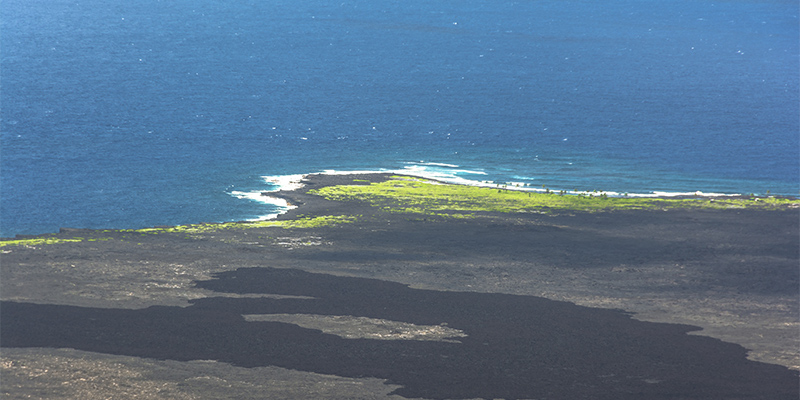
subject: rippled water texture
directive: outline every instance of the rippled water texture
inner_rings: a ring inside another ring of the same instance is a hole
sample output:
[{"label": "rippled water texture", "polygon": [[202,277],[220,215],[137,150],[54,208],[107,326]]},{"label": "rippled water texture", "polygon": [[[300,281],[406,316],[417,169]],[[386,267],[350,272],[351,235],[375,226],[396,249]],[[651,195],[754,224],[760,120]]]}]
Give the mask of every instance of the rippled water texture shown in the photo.
[{"label": "rippled water texture", "polygon": [[412,169],[461,179],[523,182],[535,187],[644,193],[693,191],[798,195],[798,164],[798,24],[796,3],[776,1],[583,1],[490,2],[482,1],[377,1],[331,2],[182,0],[42,1],[5,0],[0,15],[2,31],[2,236],[56,231],[58,227],[121,228],[258,218],[276,212],[275,206],[252,200],[246,193],[277,188],[261,177],[326,170]]}]

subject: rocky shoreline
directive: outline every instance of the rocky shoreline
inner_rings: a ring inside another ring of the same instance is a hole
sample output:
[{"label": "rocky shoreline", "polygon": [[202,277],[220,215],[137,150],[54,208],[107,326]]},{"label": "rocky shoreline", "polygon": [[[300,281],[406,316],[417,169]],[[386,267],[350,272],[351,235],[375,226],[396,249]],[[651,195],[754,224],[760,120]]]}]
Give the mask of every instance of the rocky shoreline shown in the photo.
[{"label": "rocky shoreline", "polygon": [[[82,393],[91,399],[123,394],[123,387],[138,387],[155,398],[202,398],[204,393],[223,393],[231,398],[289,397],[294,398],[581,398],[730,398],[734,392],[741,398],[798,398],[798,337],[798,209],[764,211],[747,209],[536,213],[484,213],[469,219],[387,212],[364,202],[326,200],[307,191],[320,187],[385,181],[388,174],[308,176],[302,189],[274,194],[299,207],[277,218],[279,222],[322,216],[354,216],[354,222],[298,228],[271,226],[194,231],[66,231],[49,236],[66,240],[80,235],[83,240],[2,247],[2,393],[12,399],[46,391],[52,399]],[[445,332],[456,332],[450,341],[418,339],[427,332]],[[414,332],[416,339],[380,340],[375,337],[404,337],[399,332]],[[69,379],[78,375],[93,377],[94,387]],[[67,367],[82,359],[80,371]]]}]

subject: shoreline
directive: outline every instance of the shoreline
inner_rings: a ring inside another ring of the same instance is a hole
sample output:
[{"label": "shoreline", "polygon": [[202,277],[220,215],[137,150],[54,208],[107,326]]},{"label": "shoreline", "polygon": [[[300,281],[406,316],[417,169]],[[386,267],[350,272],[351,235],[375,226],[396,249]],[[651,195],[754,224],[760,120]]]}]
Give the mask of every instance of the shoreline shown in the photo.
[{"label": "shoreline", "polygon": [[[798,220],[800,209],[766,210],[752,208],[704,209],[625,209],[610,211],[515,212],[477,211],[393,212],[364,200],[331,200],[308,192],[348,184],[362,187],[391,181],[388,174],[307,177],[306,187],[277,194],[298,207],[272,221],[228,223],[132,230],[66,230],[48,237],[66,240],[59,243],[3,246],[2,286],[3,315],[18,319],[18,326],[48,326],[52,334],[33,347],[29,334],[18,336],[3,323],[4,376],[17,376],[10,387],[22,394],[36,381],[14,365],[44,365],[57,372],[57,357],[83,357],[100,377],[108,360],[147,360],[164,357],[187,371],[200,371],[183,358],[215,359],[201,373],[246,384],[256,378],[245,378],[238,368],[249,368],[243,358],[226,360],[224,352],[211,357],[187,344],[172,346],[168,353],[138,353],[113,340],[100,354],[91,339],[69,339],[55,315],[77,313],[73,321],[105,315],[127,325],[136,314],[144,316],[143,326],[159,321],[149,314],[159,309],[180,315],[209,307],[222,311],[233,305],[251,310],[234,315],[255,315],[241,329],[256,326],[297,329],[309,349],[331,339],[333,348],[348,348],[361,340],[351,351],[409,351],[416,346],[434,346],[420,355],[460,349],[455,342],[415,339],[385,342],[377,340],[382,324],[398,322],[390,329],[425,333],[446,322],[462,345],[489,333],[474,313],[452,314],[459,309],[442,306],[456,299],[468,309],[527,309],[535,316],[557,305],[566,324],[595,317],[600,325],[613,321],[620,331],[604,337],[599,330],[552,332],[544,314],[518,327],[513,321],[523,314],[513,312],[498,320],[512,325],[500,332],[532,332],[542,328],[540,342],[574,336],[576,349],[600,339],[613,348],[618,338],[638,332],[644,344],[658,337],[678,354],[697,344],[718,354],[701,353],[694,362],[702,364],[722,355],[730,357],[716,379],[727,379],[747,369],[749,376],[780,376],[777,388],[794,379],[786,398],[794,398],[800,361],[797,347]],[[395,370],[384,364],[372,366],[367,375],[392,385],[368,383],[353,376],[367,373],[334,363],[327,369],[313,355],[301,364],[272,364],[264,358],[251,359],[255,364],[306,371],[290,378],[281,370],[271,370],[268,376],[296,384],[316,373],[339,377],[349,383],[335,386],[339,397],[374,398],[382,387],[413,397],[537,397],[522,380],[506,385],[516,391],[481,386],[460,393],[457,386],[442,383],[459,376],[480,383],[480,376],[453,366],[438,368],[433,376],[459,370],[453,377],[439,376],[438,385],[427,384],[401,372],[417,364]],[[680,385],[690,379],[718,394],[722,393],[702,371],[689,378],[678,368],[666,374],[651,369],[655,364],[623,351],[597,354],[621,369],[604,372],[564,361],[597,387],[593,393],[576,387],[553,398],[572,398],[582,393],[601,394],[596,398],[621,398],[614,387],[636,387],[658,399],[670,390],[691,394],[693,389]],[[529,354],[509,336],[493,336],[511,354]],[[151,377],[191,390],[194,380],[164,375]],[[651,375],[633,380],[623,379],[626,362]],[[347,335],[367,329],[378,333],[363,339],[332,339],[344,329]],[[762,383],[736,380],[743,392],[766,390]],[[479,357],[483,344],[461,353],[441,353],[450,357]],[[344,389],[357,381],[372,389],[358,395]],[[312,398],[310,387],[300,385],[291,397]],[[310,308],[315,299],[327,298],[330,309]],[[422,358],[419,369],[449,359]],[[564,349],[546,356],[571,360]],[[386,300],[386,311],[367,307]],[[219,332],[235,342],[241,333]],[[364,317],[353,319],[332,319],[324,315]],[[258,289],[248,289],[246,282],[262,282]],[[45,347],[84,349],[55,352]],[[647,345],[639,351],[644,354],[659,348]],[[523,363],[517,373],[527,370],[535,365]],[[265,290],[276,279],[286,283]],[[389,290],[399,290],[397,295],[382,297]],[[502,363],[485,362],[503,371]],[[224,324],[239,326],[237,317]],[[353,293],[338,301],[337,293]]]},{"label": "shoreline", "polygon": [[[655,191],[644,193],[634,193],[599,190],[572,190],[549,188],[544,185],[540,188],[527,183],[511,181],[507,182],[501,182],[465,179],[454,174],[450,175],[440,173],[409,169],[397,170],[347,171],[326,170],[321,172],[298,174],[267,176],[261,177],[266,181],[278,185],[278,189],[260,192],[261,196],[282,199],[274,194],[284,191],[295,191],[303,188],[303,181],[314,176],[322,176],[383,175],[390,176],[395,175],[419,178],[447,185],[455,185],[546,194],[554,193],[573,196],[604,196],[616,198],[682,199],[717,199],[721,200],[742,199],[748,199],[759,201],[774,199],[780,200],[797,201],[800,208],[800,196],[783,195],[761,194],[718,193],[697,191],[681,192]],[[460,168],[456,165],[435,163],[423,163],[428,165],[452,168]],[[287,209],[268,216],[276,216],[285,213]],[[286,207],[283,203],[268,203],[280,207]],[[269,218],[260,217],[251,220],[260,220]]]},{"label": "shoreline", "polygon": [[[473,180],[445,174],[420,170],[407,169],[385,170],[377,170],[349,171],[327,170],[302,174],[273,175],[260,177],[267,183],[278,186],[275,190],[232,191],[227,194],[238,199],[264,204],[276,208],[275,212],[241,220],[235,219],[213,222],[194,222],[176,225],[166,224],[155,224],[139,228],[121,227],[88,228],[69,226],[61,226],[59,230],[76,230],[99,231],[149,229],[167,226],[183,226],[205,224],[219,224],[274,220],[294,207],[287,203],[280,193],[297,191],[303,189],[302,181],[313,176],[340,177],[361,175],[372,176],[387,176],[398,175],[419,178],[448,185],[475,187],[544,194],[560,194],[572,196],[606,196],[611,198],[652,199],[709,199],[730,200],[745,199],[797,201],[800,208],[800,196],[765,194],[743,194],[691,192],[674,192],[654,191],[647,193],[627,193],[599,190],[569,190],[550,188],[541,188],[521,182],[501,182]],[[42,232],[29,234],[15,234],[11,236],[0,237],[0,241],[16,239],[33,238],[54,234],[58,232]],[[462,169],[455,165],[436,163],[422,163],[421,166],[433,166]]]}]

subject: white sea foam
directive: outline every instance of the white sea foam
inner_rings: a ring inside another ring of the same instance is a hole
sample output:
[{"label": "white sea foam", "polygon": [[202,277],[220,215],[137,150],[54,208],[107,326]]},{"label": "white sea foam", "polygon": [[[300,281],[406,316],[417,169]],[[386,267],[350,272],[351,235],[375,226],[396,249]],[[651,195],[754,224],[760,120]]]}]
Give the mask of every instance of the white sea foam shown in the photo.
[{"label": "white sea foam", "polygon": [[460,167],[452,164],[430,163],[421,164],[419,163],[408,163],[411,165],[407,165],[401,169],[393,171],[394,173],[403,174],[450,183],[475,186],[481,184],[481,182],[464,176],[479,175],[488,175],[485,171],[462,169],[456,169]]},{"label": "white sea foam", "polygon": [[335,175],[368,174],[378,174],[382,173],[406,175],[449,183],[468,185],[482,185],[482,182],[460,176],[460,174],[469,175],[486,175],[486,172],[477,170],[457,169],[458,165],[437,163],[427,163],[423,165],[415,162],[399,169],[383,168],[372,170],[335,170],[331,169],[309,174]]},{"label": "white sea foam", "polygon": [[232,196],[241,199],[245,199],[265,204],[269,204],[269,202],[262,196],[260,191],[245,192],[241,191],[231,191],[230,194]]},{"label": "white sea foam", "polygon": [[320,172],[316,173],[312,173],[308,175],[316,174],[329,175],[342,175],[361,174],[365,174],[388,173],[392,173],[394,170],[386,169],[379,169],[377,170],[324,170]]},{"label": "white sea foam", "polygon": [[237,198],[257,202],[263,204],[272,206],[277,209],[277,213],[266,214],[249,220],[253,221],[268,220],[277,218],[277,216],[297,207],[291,204],[284,199],[266,195],[261,191],[252,191],[248,192],[240,191],[231,191],[230,195]]},{"label": "white sea foam", "polygon": [[277,186],[277,189],[269,190],[265,191],[276,191],[285,190],[287,191],[296,190],[303,187],[302,180],[305,175],[301,174],[293,174],[289,175],[261,176],[264,181],[270,184]]},{"label": "white sea foam", "polygon": [[459,168],[459,165],[443,163],[433,162],[420,161],[418,162],[408,162],[405,164],[413,164],[424,165],[435,166],[453,168]]},{"label": "white sea foam", "polygon": [[262,176],[262,179],[273,187],[264,190],[246,191],[230,191],[230,195],[237,198],[251,201],[270,206],[271,209],[277,211],[272,213],[262,215],[249,220],[254,221],[274,219],[281,215],[296,207],[284,199],[268,195],[265,193],[276,192],[283,190],[296,190],[304,186],[301,182],[304,176],[300,174],[286,175]]}]

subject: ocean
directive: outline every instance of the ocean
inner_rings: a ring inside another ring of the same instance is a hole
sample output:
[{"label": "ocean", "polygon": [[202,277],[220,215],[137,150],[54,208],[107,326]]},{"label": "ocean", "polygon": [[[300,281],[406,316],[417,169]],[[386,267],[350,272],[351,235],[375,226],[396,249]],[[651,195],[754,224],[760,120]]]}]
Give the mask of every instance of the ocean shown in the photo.
[{"label": "ocean", "polygon": [[768,0],[624,0],[426,1],[146,0],[3,0],[0,12],[0,236],[54,232],[61,228],[126,228],[267,218],[283,209],[258,194],[280,188],[287,176],[325,171],[399,171],[456,182],[492,184],[510,182],[529,188],[560,190],[594,190],[645,195],[687,193],[800,195],[800,57],[797,1]]}]

